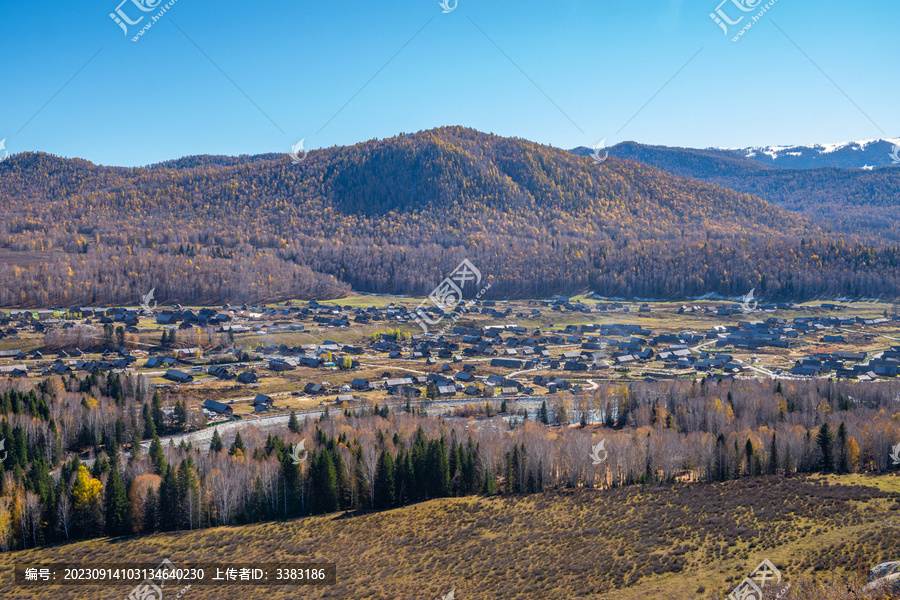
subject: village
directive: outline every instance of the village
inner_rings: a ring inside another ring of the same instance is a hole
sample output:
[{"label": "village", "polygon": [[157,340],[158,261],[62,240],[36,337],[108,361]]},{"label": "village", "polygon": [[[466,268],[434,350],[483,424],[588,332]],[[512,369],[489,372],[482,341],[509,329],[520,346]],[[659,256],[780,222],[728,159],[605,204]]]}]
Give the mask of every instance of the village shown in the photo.
[{"label": "village", "polygon": [[490,410],[494,403],[592,391],[600,382],[690,378],[840,378],[868,381],[897,377],[900,363],[900,317],[878,304],[763,305],[750,312],[740,304],[701,303],[628,303],[565,298],[508,302],[486,301],[457,307],[454,315],[432,311],[434,318],[452,319],[454,325],[436,334],[419,329],[413,306],[396,299],[378,298],[379,304],[360,305],[370,298],[362,296],[355,305],[316,301],[269,306],[159,307],[74,308],[36,311],[14,310],[0,314],[0,375],[12,378],[84,375],[96,370],[146,376],[153,389],[183,400],[202,414],[197,421],[204,424],[291,410],[308,410],[332,404],[345,408],[388,404],[426,407],[441,400]]}]

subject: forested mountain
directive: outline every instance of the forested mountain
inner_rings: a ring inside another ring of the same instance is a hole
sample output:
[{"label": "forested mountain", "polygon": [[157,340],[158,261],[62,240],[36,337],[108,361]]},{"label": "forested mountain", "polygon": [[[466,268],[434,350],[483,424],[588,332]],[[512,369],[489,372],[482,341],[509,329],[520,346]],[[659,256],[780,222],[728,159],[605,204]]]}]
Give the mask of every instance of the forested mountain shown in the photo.
[{"label": "forested mountain", "polygon": [[[758,161],[759,156],[769,156],[760,151],[755,159],[745,156],[736,151],[715,149],[696,149],[641,145],[633,142],[624,142],[608,149],[611,156],[639,161],[683,177],[692,177],[744,192],[805,215],[828,231],[847,236],[858,236],[871,241],[888,241],[895,244],[900,238],[900,167],[888,167],[869,170],[832,167],[814,168],[781,168],[793,163],[781,160]],[[884,154],[884,160],[890,163],[889,147],[883,142],[877,145]],[[592,150],[577,147],[572,153],[587,157]]]},{"label": "forested mountain", "polygon": [[146,168],[109,168],[32,152],[13,156],[0,165],[0,306],[132,303],[153,287],[160,302],[252,301],[340,295],[350,290],[426,295],[465,257],[483,272],[494,297],[533,297],[590,290],[611,297],[684,297],[714,292],[735,297],[752,289],[769,299],[802,299],[817,296],[895,296],[900,282],[900,249],[831,236],[805,218],[746,194],[697,180],[679,178],[651,166],[613,157],[601,164],[569,152],[518,139],[498,137],[463,128],[450,127],[312,152],[297,165],[288,156],[190,157]]}]

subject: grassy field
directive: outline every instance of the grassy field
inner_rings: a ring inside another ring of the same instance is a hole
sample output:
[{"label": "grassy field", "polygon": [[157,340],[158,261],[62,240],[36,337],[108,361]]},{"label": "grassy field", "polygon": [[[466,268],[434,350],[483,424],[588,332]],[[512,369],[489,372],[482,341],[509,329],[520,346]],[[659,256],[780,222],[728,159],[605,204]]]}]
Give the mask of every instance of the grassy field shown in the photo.
[{"label": "grassy field", "polygon": [[579,598],[619,600],[722,598],[766,557],[776,565],[787,582],[837,579],[886,560],[900,558],[900,477],[855,475],[812,478],[754,478],[719,484],[683,484],[610,490],[566,490],[529,496],[444,499],[384,512],[354,515],[339,514],[282,522],[119,539],[101,539],[32,551],[0,555],[0,597],[14,599],[121,599],[130,591],[128,586],[53,587],[35,591],[13,585],[11,569],[14,562],[158,562],[167,557],[174,563],[323,561],[337,563],[337,584],[319,588],[192,587],[185,595],[191,599],[230,599],[347,598],[377,600],[404,598],[440,598],[455,588],[457,598],[512,599]]}]

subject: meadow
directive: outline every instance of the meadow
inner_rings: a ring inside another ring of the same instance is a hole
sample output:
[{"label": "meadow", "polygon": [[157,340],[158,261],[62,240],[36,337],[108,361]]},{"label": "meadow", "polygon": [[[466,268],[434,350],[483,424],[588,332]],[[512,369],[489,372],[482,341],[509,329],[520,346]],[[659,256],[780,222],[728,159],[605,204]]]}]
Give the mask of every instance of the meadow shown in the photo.
[{"label": "meadow", "polygon": [[[900,558],[900,478],[893,476],[759,477],[721,483],[687,483],[638,486],[608,490],[574,489],[524,496],[445,498],[380,512],[353,512],[238,527],[223,527],[131,538],[106,538],[0,555],[0,597],[18,600],[119,599],[129,594],[130,586],[56,586],[39,589],[14,586],[11,567],[17,562],[156,563],[167,557],[174,563],[283,562],[336,562],[337,584],[319,587],[191,587],[184,596],[193,599],[237,599],[350,598],[370,600],[405,598],[441,598],[454,589],[456,598],[519,600],[551,598],[630,600],[653,598],[722,598],[765,558],[772,561],[792,588],[788,597],[816,598],[821,584],[837,591],[859,583],[857,574],[880,562]],[[166,599],[183,588],[169,583]]]}]

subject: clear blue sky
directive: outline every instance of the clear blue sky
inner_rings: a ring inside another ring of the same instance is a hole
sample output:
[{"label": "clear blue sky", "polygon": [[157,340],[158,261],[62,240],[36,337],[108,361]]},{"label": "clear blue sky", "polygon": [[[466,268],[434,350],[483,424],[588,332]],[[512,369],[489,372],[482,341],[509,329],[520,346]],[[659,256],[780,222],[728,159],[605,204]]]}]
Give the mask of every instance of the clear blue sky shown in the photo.
[{"label": "clear blue sky", "polygon": [[[9,152],[36,150],[113,165],[143,165],[191,154],[251,154],[286,151],[302,137],[308,148],[347,144],[445,125],[461,125],[565,148],[631,140],[645,143],[699,147],[813,143],[900,136],[897,24],[900,19],[900,3],[893,0],[803,2],[780,0],[735,44],[709,17],[721,0],[572,0],[503,2],[459,0],[456,9],[444,15],[437,0],[354,2],[178,0],[136,43],[130,39],[150,18],[124,32],[109,16],[121,0],[40,3],[0,0],[0,37],[2,41],[0,132]],[[139,11],[133,2],[155,4],[160,0],[126,0],[121,9],[130,19],[157,13]],[[721,9],[732,19],[757,12],[741,13],[730,0]]]}]

